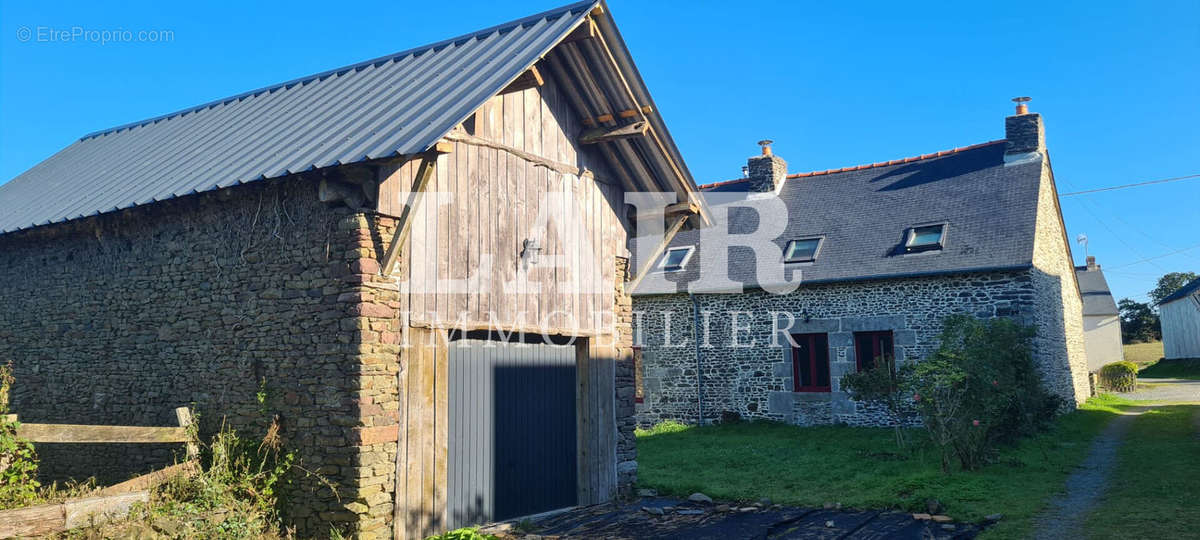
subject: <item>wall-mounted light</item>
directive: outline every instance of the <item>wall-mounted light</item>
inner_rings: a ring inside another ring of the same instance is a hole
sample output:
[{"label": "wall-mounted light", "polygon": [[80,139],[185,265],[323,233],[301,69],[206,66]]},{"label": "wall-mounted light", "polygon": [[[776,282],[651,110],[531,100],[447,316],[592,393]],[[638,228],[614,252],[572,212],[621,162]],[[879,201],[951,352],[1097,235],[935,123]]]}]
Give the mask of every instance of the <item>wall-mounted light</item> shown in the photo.
[{"label": "wall-mounted light", "polygon": [[524,239],[521,257],[528,265],[538,265],[540,252],[542,249],[536,239]]}]

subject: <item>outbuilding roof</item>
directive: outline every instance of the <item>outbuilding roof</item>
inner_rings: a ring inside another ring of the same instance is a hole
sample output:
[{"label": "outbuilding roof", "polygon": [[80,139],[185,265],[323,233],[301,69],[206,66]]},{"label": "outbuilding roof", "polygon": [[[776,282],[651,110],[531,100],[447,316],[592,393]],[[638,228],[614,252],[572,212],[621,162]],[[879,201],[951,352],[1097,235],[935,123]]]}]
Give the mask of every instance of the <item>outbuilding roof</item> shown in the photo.
[{"label": "outbuilding roof", "polygon": [[[848,168],[788,176],[778,195],[788,209],[787,225],[776,241],[779,257],[770,261],[790,271],[800,271],[803,284],[1029,268],[1032,264],[1042,160],[1005,164],[1005,141],[995,141],[917,157]],[[665,273],[666,286],[659,280],[644,281],[635,293],[641,295],[683,292],[705,264],[704,245],[697,246],[683,271]],[[729,279],[750,288],[762,286],[757,279],[755,254],[747,248],[728,248]],[[908,253],[904,245],[912,228],[928,224],[944,224],[944,244],[941,250]],[[815,262],[784,264],[783,251],[789,240],[819,237],[821,241]],[[730,233],[747,232],[757,226],[760,218],[753,211],[737,210],[729,212],[728,225]],[[748,182],[741,180],[701,186],[706,194],[746,192]],[[698,245],[701,231],[683,231],[670,244],[671,248]],[[710,197],[710,206],[719,203]]]},{"label": "outbuilding roof", "polygon": [[1194,292],[1200,291],[1200,279],[1197,279],[1190,282],[1175,292],[1165,297],[1156,304],[1158,305],[1163,305],[1188,296]]},{"label": "outbuilding roof", "polygon": [[[599,0],[588,0],[433,44],[274,85],[150,119],[89,134],[0,187],[0,234],[124,209],[201,192],[333,166],[423,152],[538,61],[604,4]],[[672,187],[693,191],[692,181],[605,8],[595,20],[613,48],[612,59],[629,82],[628,91],[639,106],[644,105],[665,162],[675,164]]]},{"label": "outbuilding roof", "polygon": [[1083,301],[1083,315],[1118,315],[1119,311],[1101,269],[1097,267],[1091,269],[1087,266],[1075,266],[1076,275]]}]

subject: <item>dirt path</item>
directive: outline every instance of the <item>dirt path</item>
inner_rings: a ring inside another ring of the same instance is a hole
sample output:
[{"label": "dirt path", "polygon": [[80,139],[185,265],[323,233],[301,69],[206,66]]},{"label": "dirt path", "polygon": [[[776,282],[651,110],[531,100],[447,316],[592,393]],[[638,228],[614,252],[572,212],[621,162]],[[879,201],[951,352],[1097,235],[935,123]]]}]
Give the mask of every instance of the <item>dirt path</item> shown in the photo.
[{"label": "dirt path", "polygon": [[1110,475],[1115,466],[1117,452],[1121,445],[1126,432],[1136,417],[1152,407],[1147,406],[1132,409],[1113,421],[1093,442],[1087,457],[1067,480],[1065,493],[1054,498],[1047,509],[1042,512],[1035,521],[1036,526],[1033,538],[1052,540],[1081,537],[1083,520],[1093,508],[1104,492]]}]

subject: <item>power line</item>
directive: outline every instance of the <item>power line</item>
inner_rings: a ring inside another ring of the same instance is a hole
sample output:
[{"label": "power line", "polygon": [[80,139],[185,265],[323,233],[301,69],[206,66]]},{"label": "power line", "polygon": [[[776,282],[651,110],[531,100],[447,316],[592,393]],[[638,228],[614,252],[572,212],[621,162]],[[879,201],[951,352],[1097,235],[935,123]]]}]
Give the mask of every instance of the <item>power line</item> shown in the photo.
[{"label": "power line", "polygon": [[1064,197],[1085,194],[1123,189],[1128,188],[1155,184],[1159,184],[1190,179],[1200,178],[1200,174],[1191,175],[1162,179],[1135,183],[1094,189],[1059,194],[1060,197]]},{"label": "power line", "polygon": [[1168,253],[1151,257],[1145,258],[1132,262],[1111,267],[1110,270],[1113,270],[1147,262],[1152,260],[1159,259],[1195,249],[1200,248],[1200,244],[1199,244],[1184,248]]}]

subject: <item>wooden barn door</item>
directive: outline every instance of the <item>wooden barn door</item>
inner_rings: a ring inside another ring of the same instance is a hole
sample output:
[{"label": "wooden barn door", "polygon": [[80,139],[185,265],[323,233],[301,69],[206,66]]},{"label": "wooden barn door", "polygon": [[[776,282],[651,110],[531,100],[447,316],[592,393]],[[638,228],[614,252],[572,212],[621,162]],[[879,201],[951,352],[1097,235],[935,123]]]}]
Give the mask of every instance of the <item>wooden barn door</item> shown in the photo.
[{"label": "wooden barn door", "polygon": [[464,338],[449,344],[448,496],[446,514],[449,528],[513,518],[577,504],[576,347],[572,345],[513,343]]}]

